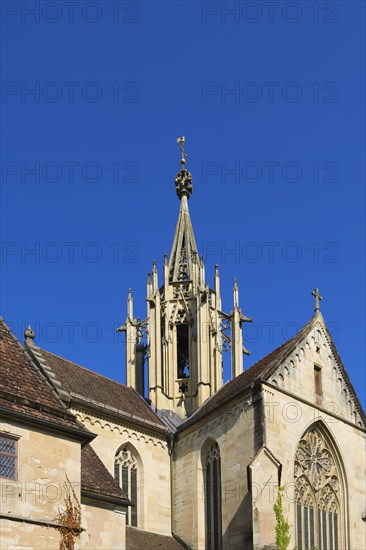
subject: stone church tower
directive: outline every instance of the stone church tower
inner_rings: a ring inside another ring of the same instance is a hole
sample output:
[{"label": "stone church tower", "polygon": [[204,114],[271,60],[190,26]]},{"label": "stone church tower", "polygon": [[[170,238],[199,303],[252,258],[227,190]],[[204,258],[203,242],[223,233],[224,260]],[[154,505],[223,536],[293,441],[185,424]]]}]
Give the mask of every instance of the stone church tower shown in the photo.
[{"label": "stone church tower", "polygon": [[147,318],[141,322],[133,317],[133,302],[131,288],[128,294],[128,312],[125,326],[120,329],[126,331],[126,355],[127,383],[144,396],[145,363],[148,370],[148,396],[155,408],[163,413],[169,411],[171,416],[177,415],[184,420],[199,408],[206,399],[216,393],[223,384],[222,352],[231,347],[231,361],[232,379],[243,371],[243,353],[248,353],[242,345],[242,323],[253,320],[243,315],[239,305],[238,283],[235,279],[233,293],[233,308],[230,313],[223,313],[221,304],[220,278],[217,264],[215,268],[213,289],[206,282],[203,258],[199,256],[192,226],[188,205],[193,190],[191,173],[185,168],[186,156],[184,149],[185,137],[177,139],[182,153],[180,170],[175,177],[176,193],[181,203],[170,257],[164,255],[163,283],[159,286],[157,266],[154,260],[152,272],[148,274],[147,289]]}]

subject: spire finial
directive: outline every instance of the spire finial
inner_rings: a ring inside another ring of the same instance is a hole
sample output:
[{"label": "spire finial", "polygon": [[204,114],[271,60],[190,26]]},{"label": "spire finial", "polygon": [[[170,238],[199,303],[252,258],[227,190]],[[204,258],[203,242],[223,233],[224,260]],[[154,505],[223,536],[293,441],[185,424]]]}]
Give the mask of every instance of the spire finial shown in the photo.
[{"label": "spire finial", "polygon": [[131,319],[133,319],[133,304],[132,289],[130,288],[129,287],[128,292],[127,307],[128,317]]},{"label": "spire finial", "polygon": [[235,276],[234,281],[233,295],[234,299],[234,309],[235,307],[238,308],[239,306],[239,292],[237,279]]},{"label": "spire finial", "polygon": [[33,330],[29,324],[28,327],[24,332],[24,334],[25,342],[29,344],[29,345],[33,345],[35,334]]},{"label": "spire finial", "polygon": [[319,294],[319,290],[320,289],[316,288],[311,292],[311,295],[315,297],[315,307],[314,309],[315,313],[321,312],[320,311],[320,301],[324,298]]},{"label": "spire finial", "polygon": [[188,199],[193,192],[192,177],[191,173],[185,169],[186,160],[187,156],[184,149],[185,143],[185,137],[183,136],[177,138],[178,147],[181,151],[181,167],[180,171],[176,174],[175,179],[176,192],[180,200],[184,196]]},{"label": "spire finial", "polygon": [[185,136],[181,136],[183,137],[178,137],[177,140],[178,146],[181,151],[181,165],[183,169],[186,162],[187,155],[184,150],[185,140]]}]

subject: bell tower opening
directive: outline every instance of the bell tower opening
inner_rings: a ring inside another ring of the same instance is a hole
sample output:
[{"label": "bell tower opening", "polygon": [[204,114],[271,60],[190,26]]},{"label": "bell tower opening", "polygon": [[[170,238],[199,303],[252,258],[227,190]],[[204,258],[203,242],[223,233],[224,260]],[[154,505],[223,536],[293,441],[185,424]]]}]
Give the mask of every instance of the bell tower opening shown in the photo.
[{"label": "bell tower opening", "polygon": [[177,376],[179,379],[186,378],[190,378],[189,355],[189,328],[187,323],[176,324],[177,350]]}]

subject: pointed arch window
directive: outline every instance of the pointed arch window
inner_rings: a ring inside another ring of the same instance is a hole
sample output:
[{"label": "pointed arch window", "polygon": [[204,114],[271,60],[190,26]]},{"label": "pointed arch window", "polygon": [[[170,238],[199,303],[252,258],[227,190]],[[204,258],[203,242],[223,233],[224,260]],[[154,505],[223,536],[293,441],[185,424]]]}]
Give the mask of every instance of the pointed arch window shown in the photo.
[{"label": "pointed arch window", "polygon": [[189,378],[190,374],[189,363],[189,328],[187,323],[180,323],[176,325],[177,345],[177,378]]},{"label": "pointed arch window", "polygon": [[339,543],[339,532],[340,524],[339,520],[341,511],[340,500],[340,475],[334,457],[323,436],[317,428],[312,428],[301,438],[296,453],[295,460],[296,544],[297,550],[309,550],[314,547],[320,550],[340,550]]},{"label": "pointed arch window", "polygon": [[126,495],[127,495],[131,502],[132,506],[128,507],[128,511],[126,519],[126,524],[137,528],[139,519],[138,516],[138,479],[139,477],[137,457],[128,447],[124,447],[119,450],[115,457],[114,472],[115,478]]},{"label": "pointed arch window", "polygon": [[183,235],[181,246],[179,262],[178,275],[178,280],[183,281],[189,280],[187,250],[185,235]]},{"label": "pointed arch window", "polygon": [[221,550],[222,546],[222,531],[221,508],[221,465],[219,445],[215,442],[210,446],[206,455],[205,464],[205,472],[206,476],[205,491],[206,517],[206,550]]}]

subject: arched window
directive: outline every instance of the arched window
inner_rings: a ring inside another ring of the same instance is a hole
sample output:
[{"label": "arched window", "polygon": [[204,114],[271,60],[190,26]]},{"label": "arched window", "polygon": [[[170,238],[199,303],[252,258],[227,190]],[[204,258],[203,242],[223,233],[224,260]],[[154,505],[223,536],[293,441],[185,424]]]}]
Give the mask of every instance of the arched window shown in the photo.
[{"label": "arched window", "polygon": [[130,448],[126,446],[121,448],[117,453],[115,457],[115,464],[114,468],[115,478],[124,492],[128,497],[133,505],[129,507],[126,519],[126,524],[137,528],[139,519],[138,516],[138,487],[139,477],[137,457]]},{"label": "arched window", "polygon": [[300,440],[295,457],[295,484],[296,506],[296,550],[308,550],[315,547],[319,550],[341,550],[339,546],[340,512],[340,474],[334,457],[321,432],[315,427],[308,431]]},{"label": "arched window", "polygon": [[206,518],[206,550],[221,550],[222,546],[221,506],[221,471],[220,452],[218,444],[215,442],[210,445],[207,452],[205,460],[205,475],[206,479],[205,488]]},{"label": "arched window", "polygon": [[190,374],[189,367],[189,329],[187,323],[181,323],[176,325],[177,343],[177,377],[181,379],[182,378],[189,378]]}]

